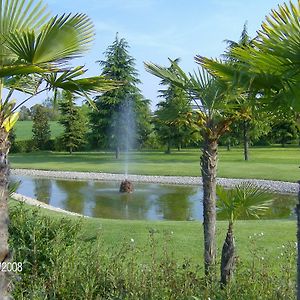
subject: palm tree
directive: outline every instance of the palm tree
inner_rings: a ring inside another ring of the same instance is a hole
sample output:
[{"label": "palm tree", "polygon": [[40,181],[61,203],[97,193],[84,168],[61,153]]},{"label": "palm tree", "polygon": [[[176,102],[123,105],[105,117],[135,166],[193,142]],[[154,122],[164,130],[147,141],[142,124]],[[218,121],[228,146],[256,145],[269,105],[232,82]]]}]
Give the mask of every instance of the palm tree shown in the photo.
[{"label": "palm tree", "polygon": [[233,274],[235,263],[235,245],[233,229],[234,221],[240,218],[247,218],[251,217],[258,218],[263,215],[272,203],[272,197],[268,190],[259,188],[258,186],[249,182],[245,182],[238,185],[233,189],[227,190],[220,186],[217,186],[217,194],[218,198],[217,203],[218,213],[229,220],[229,224],[222,250],[221,263],[221,288],[228,284]]},{"label": "palm tree", "polygon": [[[72,68],[67,65],[70,59],[81,55],[88,47],[94,36],[93,26],[89,18],[83,14],[55,16],[50,18],[45,6],[41,1],[36,3],[31,0],[0,0],[0,7],[0,263],[6,262],[9,258],[8,237],[8,211],[7,207],[9,167],[8,162],[8,154],[10,146],[8,135],[18,118],[17,109],[34,96],[48,90],[64,89],[88,98],[91,92],[102,92],[116,87],[116,83],[111,82],[103,77],[80,78],[86,71],[81,67]],[[9,278],[7,272],[0,272],[0,299],[9,299],[8,286]],[[13,98],[14,91],[21,91],[27,94],[26,98],[18,106]],[[6,93],[2,92],[6,88]]]},{"label": "palm tree", "polygon": [[[240,62],[237,64],[223,64],[219,61],[198,56],[197,58],[198,62],[216,76],[226,82],[230,82],[245,89],[256,90],[261,96],[259,102],[265,101],[271,111],[275,112],[279,109],[290,112],[292,110],[299,114],[300,110],[300,71],[299,67],[300,63],[299,56],[300,58],[300,1],[298,0],[295,5],[293,3],[278,5],[278,10],[273,10],[262,24],[259,32],[257,38],[253,41],[254,47],[242,49],[237,49],[233,50],[233,55]],[[296,208],[296,212],[298,217],[297,226],[298,255],[297,272],[297,299],[300,300],[300,188],[299,191],[299,203]]]},{"label": "palm tree", "polygon": [[186,92],[194,102],[198,108],[196,125],[203,139],[201,163],[201,169],[203,185],[203,216],[204,220],[203,224],[204,228],[204,256],[205,274],[210,275],[214,274],[212,269],[215,265],[216,249],[216,187],[218,142],[221,136],[228,130],[230,125],[239,115],[235,108],[240,107],[239,98],[235,95],[227,93],[228,89],[226,84],[224,84],[200,68],[197,73],[186,75],[176,62],[170,60],[173,68],[166,68],[150,63],[145,63],[146,70],[156,76],[168,81],[186,91]]}]

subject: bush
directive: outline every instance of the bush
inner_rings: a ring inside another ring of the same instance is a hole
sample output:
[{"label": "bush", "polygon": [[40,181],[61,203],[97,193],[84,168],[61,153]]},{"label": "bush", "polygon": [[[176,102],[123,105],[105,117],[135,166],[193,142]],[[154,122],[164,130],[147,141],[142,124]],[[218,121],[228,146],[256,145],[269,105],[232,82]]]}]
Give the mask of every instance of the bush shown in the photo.
[{"label": "bush", "polygon": [[11,146],[10,152],[15,153],[21,153],[32,152],[34,149],[33,141],[31,140],[23,140],[19,141],[14,141]]},{"label": "bush", "polygon": [[[34,146],[34,144],[33,140],[22,140],[20,141],[14,141],[11,146],[10,152],[13,153],[27,153],[39,150]],[[45,143],[44,150],[52,151],[56,150],[55,147],[55,140],[50,140]]]},{"label": "bush", "polygon": [[33,210],[27,208],[23,205],[17,205],[10,210],[11,221],[10,228],[10,244],[14,251],[14,260],[23,262],[24,269],[20,276],[15,278],[13,296],[17,299],[55,299],[60,300],[91,299],[118,299],[129,300],[198,299],[294,299],[295,275],[294,268],[295,264],[295,247],[292,243],[279,249],[278,270],[274,271],[273,260],[269,262],[267,254],[254,243],[249,250],[249,254],[252,258],[252,263],[248,265],[238,264],[236,274],[232,283],[225,289],[220,289],[218,280],[208,283],[202,278],[203,270],[187,260],[179,262],[175,260],[168,246],[172,241],[172,235],[166,231],[162,242],[156,236],[156,232],[150,229],[148,246],[138,247],[134,241],[120,242],[118,247],[106,245],[102,242],[100,236],[96,241],[84,240],[81,234],[81,223],[75,220],[54,218],[42,216],[37,209]]}]

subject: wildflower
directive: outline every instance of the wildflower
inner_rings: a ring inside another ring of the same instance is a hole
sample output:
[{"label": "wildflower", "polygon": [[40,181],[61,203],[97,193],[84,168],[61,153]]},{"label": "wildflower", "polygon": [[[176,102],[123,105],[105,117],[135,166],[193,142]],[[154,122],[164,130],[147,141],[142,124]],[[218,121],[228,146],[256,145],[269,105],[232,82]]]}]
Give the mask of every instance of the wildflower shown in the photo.
[{"label": "wildflower", "polygon": [[262,232],[259,234],[262,236],[265,234]]},{"label": "wildflower", "polygon": [[250,239],[253,237],[250,235],[249,238]]},{"label": "wildflower", "polygon": [[174,233],[172,230],[171,232],[172,236]]},{"label": "wildflower", "polygon": [[130,241],[133,243],[134,243],[134,239],[132,237]]},{"label": "wildflower", "polygon": [[264,260],[264,257],[261,257],[261,260]]}]

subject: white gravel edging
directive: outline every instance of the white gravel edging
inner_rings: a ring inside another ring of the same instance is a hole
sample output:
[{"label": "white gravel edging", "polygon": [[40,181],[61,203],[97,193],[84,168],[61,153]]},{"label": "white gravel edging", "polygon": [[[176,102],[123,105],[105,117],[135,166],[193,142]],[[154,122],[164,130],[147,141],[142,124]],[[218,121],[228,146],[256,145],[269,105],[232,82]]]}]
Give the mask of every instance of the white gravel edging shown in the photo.
[{"label": "white gravel edging", "polygon": [[[54,178],[63,179],[86,180],[113,181],[120,181],[126,178],[124,174],[99,173],[89,172],[79,172],[57,171],[31,170],[29,169],[11,169],[11,175]],[[217,178],[217,183],[225,187],[231,188],[240,183],[245,181],[254,183],[259,186],[275,192],[286,193],[297,193],[299,188],[297,183],[270,180],[250,179],[241,179]],[[128,175],[128,179],[134,182],[154,183],[169,184],[194,185],[202,185],[202,177],[174,176],[157,176],[135,175]]]},{"label": "white gravel edging", "polygon": [[29,205],[35,206],[47,209],[53,211],[71,215],[75,216],[86,217],[88,217],[80,214],[64,210],[63,209],[52,206],[37,200],[33,198],[28,197],[17,193],[13,193],[11,197],[15,200],[21,202],[23,202]]}]

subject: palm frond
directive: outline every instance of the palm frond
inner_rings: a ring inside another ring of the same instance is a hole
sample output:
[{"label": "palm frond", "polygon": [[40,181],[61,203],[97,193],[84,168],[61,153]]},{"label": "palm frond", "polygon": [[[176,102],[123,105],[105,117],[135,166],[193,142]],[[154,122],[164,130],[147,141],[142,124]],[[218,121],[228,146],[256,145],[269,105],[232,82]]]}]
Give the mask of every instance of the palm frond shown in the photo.
[{"label": "palm frond", "polygon": [[49,16],[45,6],[42,1],[36,2],[32,0],[28,1],[22,0],[9,0],[11,1],[0,0],[0,65],[7,65],[11,63],[11,62],[15,62],[17,58],[16,54],[11,51],[7,47],[7,38],[10,33],[18,31],[39,30],[41,26],[45,23]]},{"label": "palm frond", "polygon": [[76,94],[81,95],[89,94],[95,92],[105,92],[119,87],[124,83],[111,80],[103,76],[97,76],[84,78],[80,78],[86,71],[82,67],[78,67],[71,70],[66,71],[62,73],[58,73],[46,74],[43,76],[47,83],[49,89],[60,89],[64,90],[69,91]]},{"label": "palm frond", "polygon": [[269,208],[273,201],[273,197],[267,189],[261,188],[254,184],[250,182],[244,182],[234,187],[236,188],[229,190],[225,190],[222,186],[217,186],[217,192],[218,198],[217,203],[218,211],[221,213],[226,215],[228,219],[232,220],[232,221],[241,217],[253,217],[258,218],[264,214]]},{"label": "palm frond", "polygon": [[49,16],[46,5],[41,1],[36,2],[32,0],[26,2],[23,0],[12,0],[8,1],[2,0],[0,2],[0,34],[2,37],[8,33],[20,29],[25,30],[29,28],[38,28],[43,25]]},{"label": "palm frond", "polygon": [[32,75],[22,76],[23,75],[15,76],[5,77],[3,82],[5,87],[6,88],[7,88],[11,91],[17,90],[23,92],[27,94],[34,95],[37,91],[41,83],[41,77],[35,76],[34,74],[30,74]]},{"label": "palm frond", "polygon": [[73,16],[67,15],[57,16],[51,19],[42,29],[37,35],[34,31],[28,31],[24,30],[11,32],[7,37],[7,42],[9,50],[13,52],[19,59],[28,63],[36,65],[48,63],[53,63],[57,64],[61,63],[65,63],[68,59],[76,57],[89,48],[88,47],[94,36],[93,26],[91,21],[85,14],[77,14]]},{"label": "palm frond", "polygon": [[147,62],[144,63],[146,71],[164,80],[166,80],[179,87],[183,89],[188,85],[189,79],[186,75],[181,69],[174,61],[172,65],[173,71],[168,68],[160,66],[156,64],[150,63],[145,63]]},{"label": "palm frond", "polygon": [[35,74],[33,73],[40,74],[52,72],[56,72],[59,71],[55,68],[49,68],[43,65],[43,66],[32,65],[24,64],[17,64],[16,62],[16,64],[4,66],[0,67],[0,77],[2,78],[12,76],[22,75]]}]

